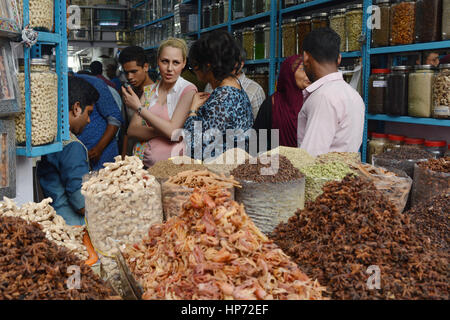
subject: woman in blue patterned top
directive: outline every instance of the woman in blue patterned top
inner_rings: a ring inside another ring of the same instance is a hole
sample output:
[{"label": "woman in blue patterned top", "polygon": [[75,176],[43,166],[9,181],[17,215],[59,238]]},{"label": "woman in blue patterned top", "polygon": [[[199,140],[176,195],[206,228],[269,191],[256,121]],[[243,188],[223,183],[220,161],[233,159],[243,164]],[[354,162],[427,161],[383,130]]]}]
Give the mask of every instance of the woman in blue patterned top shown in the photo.
[{"label": "woman in blue patterned top", "polygon": [[192,45],[189,54],[190,64],[200,81],[211,84],[214,90],[211,94],[205,93],[196,93],[190,108],[189,116],[184,125],[185,132],[186,154],[196,159],[204,160],[218,156],[227,150],[237,147],[248,149],[249,140],[247,130],[251,129],[253,125],[252,107],[249,99],[237,78],[234,74],[238,65],[240,65],[240,50],[234,39],[228,32],[219,30],[203,36]]}]

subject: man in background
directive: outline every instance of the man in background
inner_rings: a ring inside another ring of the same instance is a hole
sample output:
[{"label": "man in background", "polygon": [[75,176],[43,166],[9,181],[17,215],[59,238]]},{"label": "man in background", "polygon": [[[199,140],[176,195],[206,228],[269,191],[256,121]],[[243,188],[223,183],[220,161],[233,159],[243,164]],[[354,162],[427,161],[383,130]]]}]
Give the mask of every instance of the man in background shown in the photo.
[{"label": "man in background", "polygon": [[109,86],[117,90],[118,89],[115,84],[103,76],[103,65],[102,63],[98,61],[95,61],[90,64],[90,70],[92,75],[102,80]]},{"label": "man in background", "polygon": [[106,74],[109,79],[112,83],[114,83],[115,87],[119,93],[120,91],[121,93],[121,88],[122,84],[120,79],[117,74],[117,70],[118,68],[116,64],[111,64],[113,63],[109,64],[108,63],[106,70]]},{"label": "man in background", "polygon": [[331,152],[358,152],[362,143],[364,124],[365,106],[360,94],[344,81],[342,73],[337,70],[341,62],[340,49],[340,36],[330,28],[320,28],[314,30],[307,35],[303,43],[304,53],[304,69],[312,84],[303,91],[305,102],[298,116],[298,146],[314,156]]}]

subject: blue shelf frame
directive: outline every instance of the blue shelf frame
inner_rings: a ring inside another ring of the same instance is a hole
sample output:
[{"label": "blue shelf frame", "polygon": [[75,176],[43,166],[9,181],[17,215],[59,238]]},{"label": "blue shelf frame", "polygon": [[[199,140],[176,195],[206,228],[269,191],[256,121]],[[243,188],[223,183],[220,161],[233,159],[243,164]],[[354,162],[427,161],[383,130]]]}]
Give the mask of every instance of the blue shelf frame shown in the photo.
[{"label": "blue shelf frame", "polygon": [[420,118],[405,116],[393,116],[382,114],[367,114],[368,120],[374,120],[390,122],[394,122],[414,124],[424,125],[439,126],[450,127],[450,120],[444,119],[424,118]]},{"label": "blue shelf frame", "polygon": [[[26,103],[25,108],[26,138],[25,146],[16,146],[16,155],[28,157],[37,157],[52,153],[61,151],[63,147],[63,142],[70,139],[69,133],[68,90],[68,63],[67,59],[66,6],[65,1],[61,1],[55,0],[55,20],[55,33],[39,32],[37,45],[44,44],[48,44],[55,45],[56,57],[56,72],[58,76],[58,127],[56,139],[53,143],[41,146],[32,146],[31,105],[30,78],[30,70],[31,48],[24,47],[24,63],[25,83],[25,99]],[[24,25],[28,25],[29,21],[29,0],[23,0],[23,13]]]}]

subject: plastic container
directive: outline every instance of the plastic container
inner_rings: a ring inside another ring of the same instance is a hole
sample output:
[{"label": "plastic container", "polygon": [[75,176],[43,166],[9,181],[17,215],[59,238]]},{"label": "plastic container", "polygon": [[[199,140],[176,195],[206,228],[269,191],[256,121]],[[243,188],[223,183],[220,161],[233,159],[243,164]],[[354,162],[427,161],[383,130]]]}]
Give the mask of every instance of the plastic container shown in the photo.
[{"label": "plastic container", "polygon": [[330,28],[332,29],[340,36],[341,40],[341,44],[340,51],[342,52],[347,51],[346,26],[346,10],[345,8],[342,8],[338,9],[334,9],[330,11],[330,15],[329,20]]},{"label": "plastic container", "polygon": [[433,66],[429,65],[419,65],[415,67],[415,71],[409,74],[408,95],[408,115],[414,117],[424,117],[428,118],[431,117],[432,104],[433,98],[433,87],[435,76],[435,70]]},{"label": "plastic container", "polygon": [[372,164],[373,162],[373,156],[378,155],[383,153],[384,151],[385,146],[388,142],[387,134],[373,133],[372,134],[372,138],[369,143],[368,146],[369,153],[368,154],[368,163]]},{"label": "plastic container", "polygon": [[296,54],[297,53],[296,30],[296,19],[285,19],[284,21],[283,19],[282,30],[282,37],[283,51],[282,56],[285,57],[289,57]]},{"label": "plastic container", "polygon": [[249,215],[255,224],[263,233],[270,234],[277,225],[282,222],[287,222],[290,217],[293,216],[298,209],[303,209],[305,202],[305,178],[294,181],[282,183],[263,183],[248,181],[239,181],[243,188],[237,188],[235,192],[236,201],[244,204],[246,213]]},{"label": "plastic container", "polygon": [[[115,249],[111,241],[112,240],[120,245],[125,244],[133,244],[139,242],[146,236],[151,225],[163,222],[163,214],[161,200],[161,192],[160,185],[155,181],[155,189],[142,190],[138,191],[131,191],[127,193],[118,193],[106,194],[102,192],[98,194],[85,195],[86,215],[89,236],[96,251],[105,256],[112,256]],[[121,203],[117,206],[110,205],[113,203]]]},{"label": "plastic container", "polygon": [[442,0],[443,2],[442,7],[443,5],[442,14],[442,40],[449,40],[450,38],[450,0]]},{"label": "plastic container", "polygon": [[442,0],[417,0],[416,3],[415,33],[415,43],[429,42],[440,41],[442,34],[442,25],[441,21],[442,13]]},{"label": "plastic container", "polygon": [[447,143],[446,141],[438,140],[425,140],[424,144],[424,148],[426,152],[427,151],[431,153],[437,158],[443,157],[447,151]]},{"label": "plastic container", "polygon": [[232,5],[232,15],[234,20],[239,19],[245,17],[244,10],[244,0],[233,0]]},{"label": "plastic container", "polygon": [[388,135],[388,141],[386,144],[384,149],[385,151],[389,151],[395,148],[399,148],[400,147],[404,144],[405,138],[404,136],[396,135]]},{"label": "plastic container", "polygon": [[413,179],[414,179],[414,165],[419,162],[429,160],[427,159],[385,159],[380,157],[380,155],[376,155],[374,156],[373,157],[373,165],[380,167],[382,167],[388,170],[395,170],[395,169],[404,171],[407,175]]},{"label": "plastic container", "polygon": [[319,28],[328,27],[329,23],[328,17],[328,13],[313,13],[312,16],[311,29],[314,30]]},{"label": "plastic container", "polygon": [[399,45],[412,44],[414,40],[415,15],[416,7],[415,1],[397,1],[391,5],[391,13],[390,26],[391,30],[390,35],[390,45]]},{"label": "plastic container", "polygon": [[423,168],[415,164],[414,169],[414,179],[412,189],[412,206],[427,202],[436,195],[450,191],[450,173],[438,172]]},{"label": "plastic container", "polygon": [[297,18],[296,23],[297,21],[297,54],[302,54],[303,52],[303,42],[306,36],[310,31],[311,33],[311,16],[305,16]]},{"label": "plastic container", "polygon": [[425,148],[424,147],[424,145],[425,139],[417,138],[405,138],[404,144],[405,146],[414,147],[421,149]]},{"label": "plastic container", "polygon": [[[53,142],[56,137],[58,129],[58,77],[55,72],[51,71],[48,59],[32,59],[30,67],[31,109],[31,123],[32,145],[43,145]],[[16,139],[19,144],[26,142],[25,101],[25,73],[18,73],[18,81],[21,93],[23,110],[25,110],[15,118],[16,132]]]},{"label": "plastic container", "polygon": [[380,47],[389,45],[390,35],[390,13],[391,7],[390,0],[379,0],[374,3],[380,8],[380,23],[379,28],[374,28],[372,31],[372,47]]},{"label": "plastic container", "polygon": [[361,49],[361,42],[359,41],[362,33],[363,13],[363,4],[354,4],[347,6],[347,10],[345,14],[346,16],[346,23],[347,51],[357,51]]},{"label": "plastic container", "polygon": [[409,66],[397,66],[392,68],[392,72],[387,76],[387,95],[385,107],[385,112],[391,115],[404,116],[408,115],[408,98]]},{"label": "plastic container", "polygon": [[244,3],[244,16],[247,17],[251,16],[255,14],[254,1],[255,0],[245,0]]},{"label": "plastic container", "polygon": [[267,26],[268,25],[262,24],[255,26],[255,52],[254,59],[256,60],[261,59],[265,59],[266,55],[266,40],[265,31],[264,31]]},{"label": "plastic container", "polygon": [[254,60],[254,55],[255,35],[254,28],[252,27],[248,27],[243,30],[242,36],[243,42],[243,47],[247,54],[247,59],[250,60]]},{"label": "plastic container", "polygon": [[450,119],[450,64],[442,64],[439,66],[440,72],[436,76],[434,81],[433,90],[433,99],[432,118]]},{"label": "plastic container", "polygon": [[[29,22],[30,27],[38,31],[52,32],[54,27],[54,0],[29,0]],[[19,15],[23,17],[23,0],[17,2],[18,9],[19,11]]]},{"label": "plastic container", "polygon": [[387,81],[388,75],[391,71],[388,69],[372,69],[372,74],[369,79],[369,103],[368,107],[369,109],[369,113],[374,114],[381,114],[385,113],[387,93],[388,82]]},{"label": "plastic container", "polygon": [[264,48],[264,59],[270,59],[270,29],[271,31],[270,25],[266,25],[266,27],[264,27]]}]

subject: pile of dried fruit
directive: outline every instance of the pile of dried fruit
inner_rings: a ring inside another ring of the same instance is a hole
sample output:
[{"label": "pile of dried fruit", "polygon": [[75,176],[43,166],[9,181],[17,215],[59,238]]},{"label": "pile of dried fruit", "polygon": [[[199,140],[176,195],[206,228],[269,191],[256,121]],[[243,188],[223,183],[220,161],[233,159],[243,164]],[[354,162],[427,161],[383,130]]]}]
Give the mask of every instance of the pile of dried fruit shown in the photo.
[{"label": "pile of dried fruit", "polygon": [[66,224],[63,217],[57,214],[51,205],[52,199],[48,198],[39,203],[34,203],[32,202],[25,204],[19,208],[14,201],[4,196],[4,201],[0,203],[0,215],[6,216],[19,217],[30,222],[37,222],[42,226],[46,236],[46,238],[54,242],[58,245],[64,246],[82,260],[88,260],[88,252],[83,242],[83,238],[85,231],[85,227],[70,226]]},{"label": "pile of dried fruit", "polygon": [[410,214],[411,220],[422,233],[431,239],[432,242],[447,252],[449,251],[450,237],[450,222],[449,218],[450,208],[450,193],[446,193],[434,197],[426,203],[422,203],[414,207],[407,212]]},{"label": "pile of dried fruit", "polygon": [[431,159],[427,161],[421,162],[418,163],[418,166],[423,169],[433,170],[431,171],[446,173],[450,173],[450,157],[445,157],[443,158],[435,159]]},{"label": "pile of dried fruit", "polygon": [[[340,182],[331,182],[324,186],[324,193],[313,202],[309,203],[304,210],[300,210],[285,224],[280,224],[271,236],[280,247],[293,258],[310,277],[317,278],[320,283],[327,286],[328,294],[334,299],[449,299],[450,285],[448,281],[449,268],[448,253],[441,252],[420,233],[410,221],[408,215],[399,213],[391,203],[377,190],[373,184],[358,177],[347,177]],[[374,284],[366,273],[370,266],[378,266],[380,270],[381,285],[379,289],[369,290],[367,283]]]},{"label": "pile of dried fruit", "polygon": [[[20,218],[0,216],[0,299],[28,299],[63,300],[107,299],[112,296],[112,292],[93,272],[85,263],[70,253],[67,249],[58,246],[47,239],[45,234],[37,223],[30,223]],[[69,268],[74,266],[80,269],[80,289],[68,289],[67,284],[72,274]]]},{"label": "pile of dried fruit", "polygon": [[279,182],[285,182],[302,179],[303,175],[297,168],[295,168],[292,164],[285,156],[277,154],[271,157],[267,157],[268,163],[263,163],[261,158],[247,160],[245,163],[239,166],[231,172],[231,175],[235,177],[236,179],[245,181],[264,182],[276,183]]},{"label": "pile of dried fruit", "polygon": [[258,230],[240,205],[230,199],[230,193],[223,189],[211,188],[194,191],[181,216],[171,218],[164,224],[153,225],[149,231],[149,237],[141,243],[127,247],[124,254],[131,271],[144,288],[143,299],[321,299],[322,288],[317,281],[310,280],[277,246]]}]

